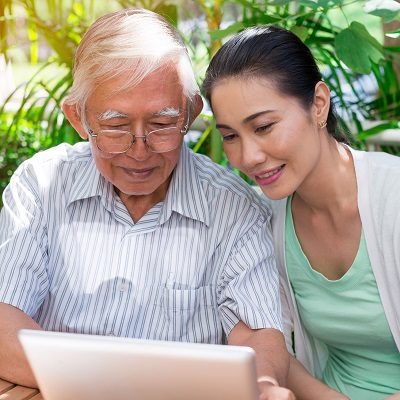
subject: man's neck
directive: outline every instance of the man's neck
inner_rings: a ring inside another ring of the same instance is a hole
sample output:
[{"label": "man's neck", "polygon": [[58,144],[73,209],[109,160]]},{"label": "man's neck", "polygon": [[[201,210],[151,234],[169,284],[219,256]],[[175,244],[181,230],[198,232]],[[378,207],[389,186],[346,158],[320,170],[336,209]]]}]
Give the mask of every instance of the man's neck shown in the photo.
[{"label": "man's neck", "polygon": [[125,206],[131,217],[134,223],[136,223],[153,207],[158,203],[164,200],[166,196],[169,186],[171,179],[171,177],[153,192],[149,194],[130,195],[123,193],[116,188],[115,189],[116,192]]}]

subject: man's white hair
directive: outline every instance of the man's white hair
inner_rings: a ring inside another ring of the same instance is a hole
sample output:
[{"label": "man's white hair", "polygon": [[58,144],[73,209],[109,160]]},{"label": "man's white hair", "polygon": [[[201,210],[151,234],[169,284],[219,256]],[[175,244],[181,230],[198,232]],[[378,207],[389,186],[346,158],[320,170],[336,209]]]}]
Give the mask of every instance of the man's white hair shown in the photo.
[{"label": "man's white hair", "polygon": [[73,84],[64,101],[69,104],[77,104],[79,112],[83,110],[86,102],[93,90],[104,81],[118,77],[122,74],[128,73],[128,77],[123,86],[116,87],[116,91],[121,91],[136,86],[147,76],[162,66],[175,64],[182,86],[183,94],[190,102],[199,91],[194,75],[188,52],[179,33],[161,16],[148,10],[142,9],[126,9],[105,15],[97,20],[84,35],[76,51],[73,75]]}]

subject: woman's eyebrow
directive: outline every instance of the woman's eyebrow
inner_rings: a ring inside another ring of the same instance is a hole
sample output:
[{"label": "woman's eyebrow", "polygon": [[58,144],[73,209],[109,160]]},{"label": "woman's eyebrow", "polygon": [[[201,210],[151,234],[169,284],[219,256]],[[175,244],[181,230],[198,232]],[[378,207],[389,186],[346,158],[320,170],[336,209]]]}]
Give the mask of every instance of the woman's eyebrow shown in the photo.
[{"label": "woman's eyebrow", "polygon": [[250,115],[243,119],[243,123],[246,124],[250,122],[255,119],[261,115],[262,115],[266,114],[271,113],[276,110],[264,110]]},{"label": "woman's eyebrow", "polygon": [[229,125],[223,124],[218,124],[217,122],[216,127],[218,129],[222,129],[220,128],[225,129],[231,129]]},{"label": "woman's eyebrow", "polygon": [[[273,112],[276,110],[263,110],[250,115],[246,117],[242,120],[242,124],[247,124],[261,115],[268,114]],[[219,128],[231,129],[232,128],[228,125],[224,124],[218,124],[217,122],[216,126],[219,130]]]}]

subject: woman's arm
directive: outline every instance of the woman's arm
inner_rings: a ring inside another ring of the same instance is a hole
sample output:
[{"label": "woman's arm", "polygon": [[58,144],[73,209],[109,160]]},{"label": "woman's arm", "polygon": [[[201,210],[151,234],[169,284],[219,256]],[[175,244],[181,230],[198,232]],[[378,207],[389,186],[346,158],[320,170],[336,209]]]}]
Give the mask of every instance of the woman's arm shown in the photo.
[{"label": "woman's arm", "polygon": [[287,380],[288,388],[292,390],[295,395],[297,400],[318,400],[322,399],[327,400],[348,400],[349,398],[342,394],[332,389],[314,377],[303,367],[301,363],[292,356],[290,356],[290,364],[288,378]]}]

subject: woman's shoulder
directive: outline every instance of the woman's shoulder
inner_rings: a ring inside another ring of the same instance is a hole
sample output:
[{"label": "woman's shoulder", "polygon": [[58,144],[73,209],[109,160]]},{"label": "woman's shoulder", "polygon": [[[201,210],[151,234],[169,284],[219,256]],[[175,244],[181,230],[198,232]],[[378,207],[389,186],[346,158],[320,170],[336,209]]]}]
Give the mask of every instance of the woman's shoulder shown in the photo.
[{"label": "woman's shoulder", "polygon": [[356,165],[371,168],[378,170],[393,169],[393,172],[396,172],[397,168],[400,173],[400,157],[395,155],[389,154],[385,152],[376,152],[364,151],[352,149],[352,153],[355,160]]},{"label": "woman's shoulder", "polygon": [[400,199],[400,157],[383,152],[361,152],[359,151],[354,153],[358,187],[361,195],[368,197],[371,205],[374,205],[375,208],[382,211],[382,207],[387,211],[397,210]]}]

